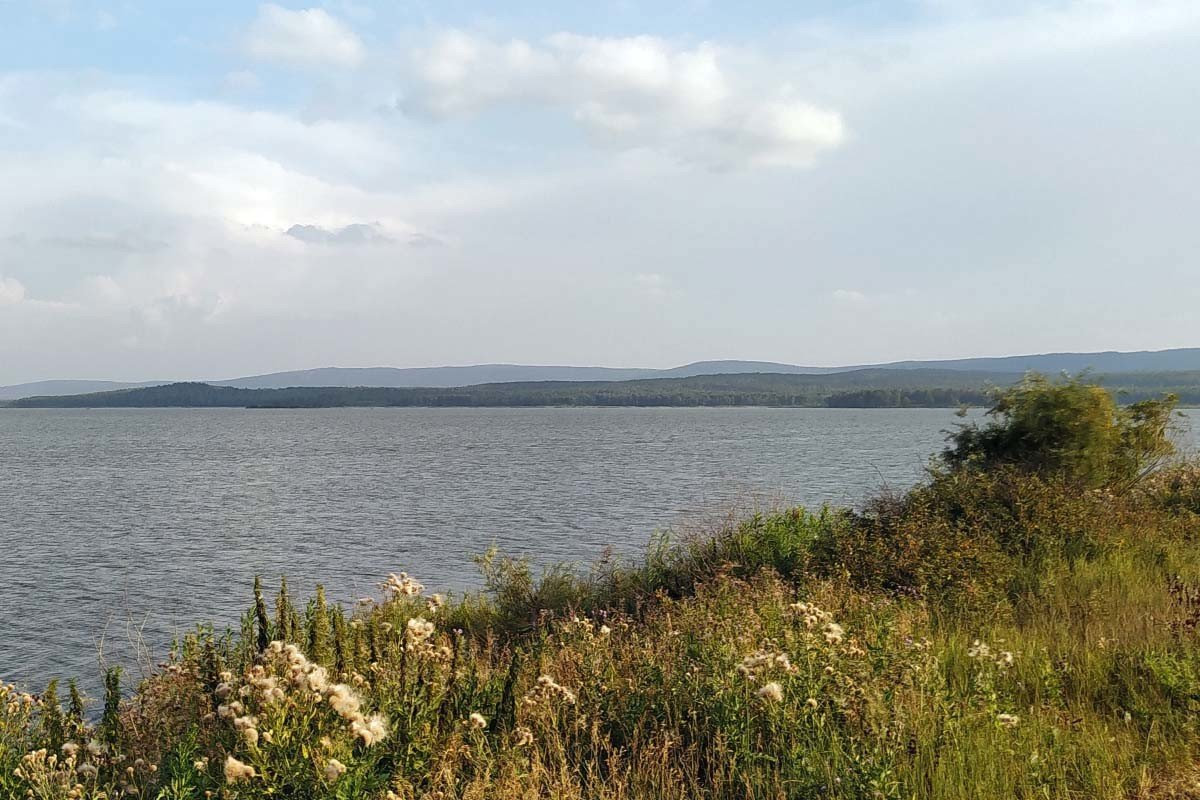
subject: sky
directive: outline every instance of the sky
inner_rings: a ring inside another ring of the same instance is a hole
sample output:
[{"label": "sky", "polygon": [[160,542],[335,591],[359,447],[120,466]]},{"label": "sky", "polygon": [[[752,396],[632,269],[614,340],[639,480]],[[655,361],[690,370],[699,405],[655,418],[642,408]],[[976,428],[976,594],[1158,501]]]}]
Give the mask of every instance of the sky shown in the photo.
[{"label": "sky", "polygon": [[0,384],[55,378],[210,379],[321,366],[421,366],[491,362],[664,367],[705,359],[736,358],[827,365],[1056,351],[1156,349],[1200,345],[1200,223],[1200,4],[1192,0],[926,0],[731,2],[692,0],[321,2],[0,0]]}]

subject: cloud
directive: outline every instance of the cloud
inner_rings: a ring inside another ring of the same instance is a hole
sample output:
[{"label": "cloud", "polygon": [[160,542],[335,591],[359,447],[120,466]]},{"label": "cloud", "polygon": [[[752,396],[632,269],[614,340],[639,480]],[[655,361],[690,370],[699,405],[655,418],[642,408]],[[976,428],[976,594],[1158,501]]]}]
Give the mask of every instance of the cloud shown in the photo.
[{"label": "cloud", "polygon": [[406,238],[405,243],[414,248],[432,248],[445,246],[447,243],[442,239],[436,236],[421,232],[417,232],[410,235]]},{"label": "cloud", "polygon": [[[779,361],[838,363],[969,352],[1183,345],[1193,338],[1200,293],[1185,256],[1194,225],[1187,213],[1200,167],[1190,133],[1200,127],[1195,66],[1200,4],[1054,0],[1011,13],[975,12],[867,26],[840,14],[823,29],[781,27],[765,37],[736,30],[737,44],[642,36],[504,36],[388,29],[395,14],[371,24],[380,39],[420,37],[421,48],[367,53],[372,69],[300,73],[216,60],[201,78],[156,61],[147,73],[113,75],[103,60],[82,71],[0,72],[0,277],[0,382],[98,372],[114,378],[215,377],[324,363],[423,363],[507,360],[671,364],[731,350]],[[230,93],[247,75],[220,83],[227,70],[250,66],[262,82],[259,92]],[[392,241],[349,248],[359,225]],[[327,0],[326,12],[369,29],[338,0]],[[406,114],[377,112],[395,103],[399,75]],[[1055,300],[1074,291],[1079,301],[1064,311]],[[298,223],[314,244],[285,233]],[[796,174],[816,157],[822,168]]]},{"label": "cloud", "polygon": [[840,114],[801,99],[786,83],[739,74],[725,67],[722,49],[707,42],[688,49],[651,35],[608,39],[561,32],[535,43],[516,38],[502,43],[456,29],[439,34],[429,47],[414,51],[411,58],[412,89],[400,105],[408,112],[435,118],[473,115],[503,107],[537,106],[559,110],[601,142],[620,148],[649,148],[663,151],[682,161],[700,163],[714,168],[761,167],[807,167],[822,153],[843,143],[846,128]]},{"label": "cloud", "polygon": [[23,285],[15,279],[0,276],[0,306],[7,305],[15,305],[22,302],[25,298],[25,290]]},{"label": "cloud", "polygon": [[341,245],[357,245],[390,243],[395,241],[382,233],[376,224],[354,223],[337,229],[329,229],[314,225],[300,224],[292,225],[284,234],[308,244]]},{"label": "cloud", "polygon": [[163,249],[168,246],[166,242],[136,232],[124,231],[114,232],[75,232],[43,237],[38,243],[54,246],[82,250],[97,250],[124,253],[149,253]]},{"label": "cloud", "polygon": [[366,55],[366,48],[356,34],[348,27],[322,9],[314,8],[294,11],[270,3],[260,6],[258,15],[246,33],[243,43],[245,53],[255,60],[305,65],[353,67],[361,63]]},{"label": "cloud", "polygon": [[845,305],[861,307],[869,303],[871,299],[863,292],[856,290],[838,288],[832,291],[831,296],[834,302]]}]

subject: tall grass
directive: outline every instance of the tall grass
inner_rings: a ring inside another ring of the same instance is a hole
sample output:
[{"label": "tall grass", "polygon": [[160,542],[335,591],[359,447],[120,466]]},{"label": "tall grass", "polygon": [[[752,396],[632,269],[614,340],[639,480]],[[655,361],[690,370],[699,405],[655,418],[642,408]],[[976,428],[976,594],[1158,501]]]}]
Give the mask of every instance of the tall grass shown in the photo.
[{"label": "tall grass", "polygon": [[280,799],[625,798],[1200,798],[1200,469],[1180,464],[1134,484],[1081,482],[1065,471],[1029,470],[1008,458],[991,464],[932,470],[927,481],[903,495],[877,497],[862,509],[787,510],[729,522],[705,537],[655,541],[640,564],[603,563],[584,575],[560,566],[536,574],[527,563],[490,552],[479,560],[486,591],[448,600],[402,573],[383,580],[378,596],[351,609],[328,603],[320,587],[312,598],[292,598],[284,580],[272,599],[257,580],[241,628],[227,633],[201,627],[179,640],[166,664],[122,699],[119,672],[108,673],[102,714],[93,724],[73,686],[65,709],[53,682],[39,697],[0,687],[0,798]]}]

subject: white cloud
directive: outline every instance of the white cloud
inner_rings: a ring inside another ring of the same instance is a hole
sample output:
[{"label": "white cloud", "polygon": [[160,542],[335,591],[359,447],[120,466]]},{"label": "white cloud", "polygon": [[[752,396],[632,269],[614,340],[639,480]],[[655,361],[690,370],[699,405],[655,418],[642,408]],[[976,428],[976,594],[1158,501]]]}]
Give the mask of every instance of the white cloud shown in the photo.
[{"label": "white cloud", "polygon": [[655,148],[682,160],[720,168],[754,166],[803,167],[844,140],[845,126],[839,113],[802,100],[784,83],[737,74],[723,66],[723,50],[707,42],[688,49],[652,36],[601,38],[559,32],[536,44],[516,38],[503,43],[453,29],[439,35],[430,46],[412,53],[413,87],[404,104],[407,110],[440,118],[475,114],[500,106],[533,105],[560,109],[596,137],[617,148]]},{"label": "white cloud", "polygon": [[244,51],[251,57],[258,60],[311,65],[358,66],[366,57],[366,49],[359,37],[347,26],[322,9],[313,8],[294,11],[270,3],[260,6],[258,16],[247,31],[244,41]]},{"label": "white cloud", "polygon": [[867,295],[860,291],[856,290],[839,288],[832,291],[831,296],[834,302],[837,303],[852,306],[862,306],[868,304],[870,301]]},{"label": "white cloud", "polygon": [[25,297],[25,290],[23,285],[15,279],[0,276],[0,305],[14,305],[22,302]]},{"label": "white cloud", "polygon": [[[102,70],[0,74],[0,204],[0,382],[91,373],[113,378],[215,377],[321,364],[526,360],[669,365],[730,350],[779,361],[841,363],[989,351],[1164,346],[1190,343],[1200,294],[1182,256],[1192,230],[1187,201],[1200,177],[1193,142],[1197,88],[1197,3],[1051,0],[1012,14],[981,10],[894,26],[785,30],[729,46],[647,36],[504,38],[452,32],[421,40],[427,48],[393,54],[390,68],[295,76],[255,66],[262,90],[213,101],[255,81],[217,62],[204,82],[157,72],[116,79]],[[564,145],[562,126],[619,152],[581,154]],[[789,173],[848,139],[840,115],[853,122],[853,139],[816,171]],[[375,112],[390,104],[397,74],[404,76],[409,117]],[[1080,291],[1077,315],[1048,314],[1058,296]],[[329,245],[370,237],[374,224],[389,241],[352,248]],[[341,0],[327,0],[325,10],[356,23]],[[304,43],[288,51],[293,63],[321,50]],[[687,165],[786,169],[732,169],[717,175]],[[1140,280],[1091,281],[1098,272]],[[1118,324],[1151,307],[1136,326]],[[201,83],[211,95],[188,96]]]},{"label": "white cloud", "polygon": [[[0,194],[0,340],[21,329],[21,321],[61,316],[63,332],[73,324],[104,332],[101,338],[127,347],[171,349],[212,335],[212,326],[345,313],[394,294],[417,274],[436,249],[413,246],[441,240],[432,229],[409,221],[427,205],[472,209],[472,191],[445,185],[425,204],[423,185],[382,180],[407,160],[403,147],[373,124],[328,120],[307,123],[283,113],[247,110],[227,103],[158,100],[112,80],[94,76],[90,82],[31,73],[15,78],[0,77],[0,96],[19,124],[0,153],[0,184],[24,189]],[[330,247],[309,247],[284,233],[297,222],[330,232],[331,243],[369,242],[374,246],[358,248],[351,263]],[[13,355],[0,347],[0,362]]]},{"label": "white cloud", "polygon": [[315,225],[297,223],[288,228],[285,235],[309,244],[351,246],[389,244],[395,241],[380,230],[379,224],[361,223],[353,223],[340,228],[330,229]]}]

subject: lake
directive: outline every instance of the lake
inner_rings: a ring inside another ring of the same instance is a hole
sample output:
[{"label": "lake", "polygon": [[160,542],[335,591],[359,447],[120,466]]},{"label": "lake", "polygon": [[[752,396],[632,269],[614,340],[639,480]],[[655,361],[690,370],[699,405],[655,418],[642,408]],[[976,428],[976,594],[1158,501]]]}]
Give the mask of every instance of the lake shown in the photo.
[{"label": "lake", "polygon": [[133,669],[163,659],[172,636],[202,621],[231,626],[250,604],[253,575],[262,573],[270,590],[284,573],[299,592],[324,582],[330,597],[346,603],[372,593],[388,572],[406,570],[434,590],[477,586],[473,557],[494,544],[506,553],[527,555],[537,563],[593,561],[609,547],[623,555],[638,556],[655,530],[687,528],[737,506],[857,502],[880,485],[910,486],[956,420],[953,410],[700,408],[409,409],[249,410],[236,409],[2,410],[0,423],[0,678],[37,690],[50,677],[78,676],[95,693],[99,658]]}]

